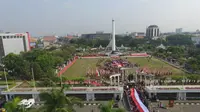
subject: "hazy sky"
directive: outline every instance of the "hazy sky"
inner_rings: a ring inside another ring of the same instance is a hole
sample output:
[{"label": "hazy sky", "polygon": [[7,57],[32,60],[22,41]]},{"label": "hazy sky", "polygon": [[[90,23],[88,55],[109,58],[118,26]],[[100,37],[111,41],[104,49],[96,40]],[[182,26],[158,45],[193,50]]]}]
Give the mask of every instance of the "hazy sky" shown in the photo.
[{"label": "hazy sky", "polygon": [[200,28],[200,0],[0,0],[0,30],[14,32],[22,32],[29,31],[32,35],[36,36],[41,35],[52,35],[50,34],[64,35],[68,33],[90,33],[98,31],[111,32],[111,21],[113,17],[116,22],[116,32],[121,33],[139,31],[144,31],[148,25],[155,24],[159,26],[162,32],[168,32],[175,31],[175,27],[176,28],[182,27],[184,31],[194,31]]}]

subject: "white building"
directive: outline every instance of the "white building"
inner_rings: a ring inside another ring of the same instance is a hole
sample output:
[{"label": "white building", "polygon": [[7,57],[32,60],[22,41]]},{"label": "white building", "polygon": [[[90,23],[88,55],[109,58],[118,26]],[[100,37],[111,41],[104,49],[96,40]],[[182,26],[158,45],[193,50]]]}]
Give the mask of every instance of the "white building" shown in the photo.
[{"label": "white building", "polygon": [[200,44],[200,37],[193,37],[191,38],[195,45]]},{"label": "white building", "polygon": [[181,34],[183,29],[181,28],[177,28],[176,30],[176,34]]},{"label": "white building", "polygon": [[31,49],[30,46],[30,36],[28,32],[24,33],[0,33],[0,59],[4,56],[5,56],[10,53],[13,53],[18,54],[23,51],[23,52],[28,51]]},{"label": "white building", "polygon": [[150,25],[146,30],[146,36],[150,38],[159,37],[160,35],[159,27],[156,25]]}]

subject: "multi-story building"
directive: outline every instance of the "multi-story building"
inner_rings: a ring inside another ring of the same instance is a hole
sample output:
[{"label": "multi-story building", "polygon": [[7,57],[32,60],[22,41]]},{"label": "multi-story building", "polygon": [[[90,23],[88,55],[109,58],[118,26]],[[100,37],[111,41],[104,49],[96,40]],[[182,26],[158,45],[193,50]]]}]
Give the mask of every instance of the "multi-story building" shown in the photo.
[{"label": "multi-story building", "polygon": [[55,43],[57,40],[57,36],[45,36],[44,35],[43,40],[44,47],[46,47],[50,45]]},{"label": "multi-story building", "polygon": [[196,45],[200,44],[200,37],[191,37],[191,38],[195,45]]},{"label": "multi-story building", "polygon": [[159,27],[156,25],[150,25],[146,30],[146,37],[153,38],[155,37],[159,37],[160,35]]},{"label": "multi-story building", "polygon": [[0,59],[4,56],[5,56],[10,53],[20,54],[18,53],[22,52],[25,52],[30,50],[31,49],[30,44],[30,36],[28,32],[24,33],[0,33]]},{"label": "multi-story building", "polygon": [[176,34],[181,34],[183,29],[181,28],[177,28],[176,30]]}]

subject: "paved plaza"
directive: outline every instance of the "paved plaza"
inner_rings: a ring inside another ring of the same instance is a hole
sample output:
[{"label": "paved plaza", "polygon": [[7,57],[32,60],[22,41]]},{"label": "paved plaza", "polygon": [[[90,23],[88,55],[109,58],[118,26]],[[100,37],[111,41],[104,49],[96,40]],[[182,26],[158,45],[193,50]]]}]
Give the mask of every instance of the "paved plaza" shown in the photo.
[{"label": "paved plaza", "polygon": [[[165,109],[163,108],[158,108],[158,103],[151,103],[150,112],[200,112],[200,105],[196,105],[199,103],[192,103],[194,104],[190,103],[182,103],[181,105],[181,103],[178,105],[174,104],[174,107],[169,108],[169,107]],[[165,106],[167,103],[167,101],[162,101],[162,102]],[[194,102],[196,101],[191,101]]]}]

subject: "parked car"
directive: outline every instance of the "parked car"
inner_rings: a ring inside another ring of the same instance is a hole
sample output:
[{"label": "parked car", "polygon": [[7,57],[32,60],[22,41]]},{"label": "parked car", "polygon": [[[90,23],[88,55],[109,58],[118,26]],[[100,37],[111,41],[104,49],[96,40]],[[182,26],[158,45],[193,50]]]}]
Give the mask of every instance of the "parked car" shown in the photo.
[{"label": "parked car", "polygon": [[26,99],[21,100],[18,104],[19,105],[25,105],[25,103],[29,100]]},{"label": "parked car", "polygon": [[33,106],[35,103],[35,99],[30,99],[26,100],[28,99],[24,99],[21,101],[20,102],[18,105],[24,106],[25,108],[29,108]]},{"label": "parked car", "polygon": [[33,106],[35,103],[35,99],[29,99],[25,104],[25,108],[29,108]]}]

